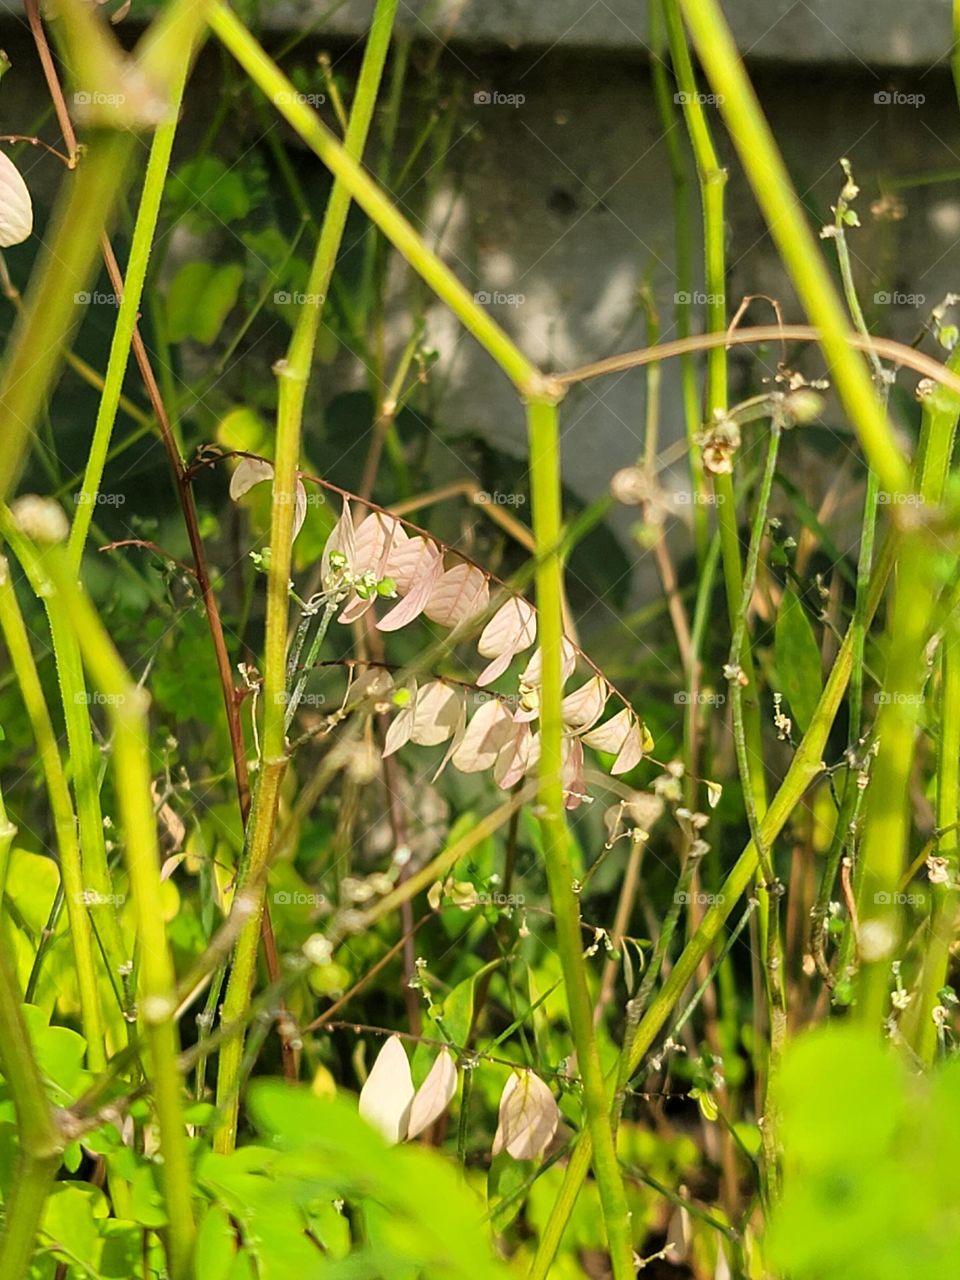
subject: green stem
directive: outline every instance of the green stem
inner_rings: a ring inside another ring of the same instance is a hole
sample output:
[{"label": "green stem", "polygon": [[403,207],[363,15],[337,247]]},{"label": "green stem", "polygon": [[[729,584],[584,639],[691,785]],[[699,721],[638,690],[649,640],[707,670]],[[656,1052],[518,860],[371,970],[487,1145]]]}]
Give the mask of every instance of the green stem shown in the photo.
[{"label": "green stem", "polygon": [[[737,860],[661,988],[640,1021],[629,1052],[626,1080],[636,1071],[708,952],[714,947],[731,912],[754,879],[759,866],[759,849],[751,839]],[[847,631],[813,716],[784,779],[759,825],[762,846],[770,848],[814,779],[821,773],[823,752],[850,678],[852,662],[852,634]],[[591,1163],[590,1134],[582,1134],[569,1162],[560,1191],[541,1236],[529,1280],[546,1280],[568,1219]],[[874,574],[868,610],[869,621],[879,602],[892,562],[892,550],[881,557]]]},{"label": "green stem", "polygon": [[[687,167],[676,127],[676,110],[671,85],[663,58],[666,46],[665,20],[662,0],[652,0],[649,13],[652,76],[657,109],[665,135],[673,185],[673,207],[675,234],[676,286],[674,315],[677,333],[680,338],[688,337],[692,331],[691,321],[693,282]],[[709,545],[705,479],[697,437],[701,427],[700,406],[695,359],[691,352],[680,358],[681,389],[688,449],[688,464],[694,498],[693,511],[694,537],[699,564],[703,564]]]},{"label": "green stem", "polygon": [[134,903],[139,955],[139,1009],[150,1051],[152,1084],[163,1161],[162,1174],[169,1224],[167,1230],[169,1260],[172,1280],[189,1280],[194,1231],[191,1191],[191,1176],[184,1123],[175,1016],[177,1004],[175,975],[162,915],[157,906],[161,898],[160,859],[151,791],[148,697],[131,678],[89,599],[75,582],[63,546],[45,548],[42,558],[54,588],[60,594],[77,633],[81,652],[92,677],[104,695],[113,730],[113,758],[127,867]]},{"label": "green stem", "polygon": [[193,49],[191,43],[185,41],[178,51],[178,64],[172,69],[170,112],[168,120],[157,128],[152,141],[123,284],[123,295],[118,309],[96,421],[68,546],[70,559],[75,569],[79,568],[108,454],[133,339],[141,307],[144,286]]},{"label": "green stem", "polygon": [[561,534],[561,497],[558,417],[555,403],[534,399],[527,404],[534,533],[538,550],[536,585],[542,666],[539,718],[541,742],[538,797],[545,864],[572,1034],[582,1081],[588,1129],[593,1146],[593,1165],[599,1188],[614,1275],[619,1280],[631,1280],[635,1275],[629,1213],[610,1123],[610,1111],[593,1026],[593,1014],[583,957],[579,905],[570,858],[562,779],[563,744],[561,650],[563,633],[562,610],[562,568],[558,550]]},{"label": "green stem", "polygon": [[831,375],[870,462],[884,488],[893,493],[907,489],[909,472],[861,357],[849,343],[847,321],[825,265],[733,41],[717,0],[679,0],[702,64],[717,95],[722,112],[773,239],[811,321],[820,330],[822,346],[831,367]]},{"label": "green stem", "polygon": [[129,1003],[123,991],[123,977],[128,967],[129,955],[119,924],[115,893],[107,859],[102,808],[100,800],[100,753],[94,741],[87,689],[76,630],[61,597],[52,588],[37,548],[18,531],[7,510],[0,510],[0,527],[17,557],[34,592],[43,604],[50,628],[67,739],[79,830],[83,886],[88,892],[88,906],[104,954],[111,985],[117,994],[119,1007],[126,1012]]},{"label": "green stem", "polygon": [[[354,97],[345,143],[342,148],[305,107],[306,114],[334,149],[339,165],[331,164],[335,177],[310,272],[305,305],[300,309],[286,356],[275,365],[279,388],[273,486],[265,641],[262,758],[248,851],[240,880],[257,885],[254,909],[237,942],[221,1015],[226,1026],[241,1016],[248,1003],[254,978],[265,887],[264,872],[269,860],[281,782],[287,766],[285,732],[287,649],[292,539],[304,404],[320,319],[342,239],[353,191],[338,165],[363,176],[358,161],[364,151],[389,46],[398,0],[378,0]],[[258,81],[275,103],[302,106],[298,96],[230,12],[218,4],[213,11],[213,27],[251,75],[255,67],[264,78]],[[215,1136],[215,1148],[222,1153],[232,1150],[236,1140],[244,1037],[234,1036],[221,1052],[218,1063],[217,1102],[222,1122]]]},{"label": "green stem", "polygon": [[7,1280],[24,1280],[30,1265],[46,1199],[52,1189],[64,1144],[47,1097],[22,1013],[20,995],[4,932],[0,929],[0,1065],[14,1102],[17,1120],[20,1153],[9,1199],[6,1205],[3,1233],[0,1237],[0,1274]]},{"label": "green stem", "polygon": [[31,649],[27,631],[10,576],[8,562],[0,555],[0,627],[30,720],[46,782],[51,812],[56,830],[60,872],[70,925],[70,936],[77,978],[87,1062],[91,1071],[101,1071],[106,1064],[103,1022],[94,956],[91,923],[86,904],[89,896],[84,889],[74,811],[54,730]]},{"label": "green stem", "polygon": [[317,154],[351,196],[441,300],[445,302],[464,325],[524,394],[545,390],[544,377],[522,353],[439,258],[429,250],[416,231],[323,123],[222,0],[215,0],[210,13],[210,27],[252,79],[270,99],[306,145]]}]

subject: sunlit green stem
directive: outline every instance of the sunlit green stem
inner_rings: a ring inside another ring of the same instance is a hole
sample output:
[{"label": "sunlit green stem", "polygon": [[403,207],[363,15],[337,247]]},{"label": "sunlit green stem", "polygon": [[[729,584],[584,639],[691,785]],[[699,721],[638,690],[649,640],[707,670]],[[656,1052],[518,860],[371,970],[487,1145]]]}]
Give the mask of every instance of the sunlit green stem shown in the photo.
[{"label": "sunlit green stem", "polygon": [[611,1128],[610,1113],[593,1026],[593,1011],[586,980],[578,898],[570,858],[562,778],[563,746],[561,650],[563,633],[562,610],[562,572],[559,550],[561,531],[561,502],[558,416],[555,404],[534,399],[527,405],[534,533],[539,553],[536,576],[539,636],[542,658],[539,718],[540,723],[539,806],[545,864],[570,1021],[583,1088],[588,1128],[593,1144],[593,1165],[599,1188],[614,1275],[620,1280],[635,1276],[629,1214]]},{"label": "sunlit green stem", "polygon": [[134,333],[141,306],[144,285],[165,185],[192,52],[192,45],[185,41],[179,51],[179,65],[172,69],[170,113],[167,121],[158,127],[153,137],[133,233],[123,289],[111,343],[106,373],[69,543],[70,558],[75,568],[79,566],[94,510],[120,401]]},{"label": "sunlit green stem", "polygon": [[29,716],[46,782],[51,812],[56,832],[60,871],[68,914],[88,1066],[94,1071],[102,1070],[106,1062],[103,1022],[94,956],[92,931],[86,903],[89,896],[84,887],[73,807],[53,726],[44,696],[25,625],[5,558],[0,555],[0,625],[20,691]]},{"label": "sunlit green stem", "polygon": [[19,992],[12,961],[7,949],[5,932],[0,928],[0,1066],[13,1099],[17,1121],[20,1152],[5,1210],[4,1228],[0,1240],[0,1274],[7,1280],[23,1280],[28,1272],[46,1199],[51,1190],[65,1144],[56,1123],[53,1110],[48,1100],[23,1017]]},{"label": "sunlit green stem", "polygon": [[741,61],[718,0],[679,0],[695,45],[773,238],[811,322],[821,331],[821,344],[829,362],[832,379],[882,486],[891,493],[906,490],[910,478],[907,467],[861,357],[847,340],[849,327],[820,252]]},{"label": "sunlit green stem", "polygon": [[[343,234],[353,190],[335,167],[336,174],[310,271],[306,303],[300,309],[287,354],[275,367],[279,387],[272,503],[264,665],[262,759],[248,849],[241,881],[258,886],[254,909],[238,939],[221,1015],[224,1025],[240,1017],[248,1003],[254,977],[265,887],[263,873],[270,855],[280,789],[286,767],[287,651],[292,540],[304,405],[321,316]],[[390,41],[398,0],[378,0],[359,78],[343,149],[328,135],[343,163],[361,172],[358,162],[366,143]],[[239,1086],[244,1044],[243,1035],[232,1038],[221,1052],[218,1065],[217,1100],[222,1122],[214,1138],[217,1151],[230,1151],[235,1143],[239,1106]],[[261,85],[277,105],[302,101],[227,9],[216,8],[214,27],[235,54],[238,46],[266,78]]]},{"label": "sunlit green stem", "polygon": [[177,1065],[176,984],[163,915],[158,909],[162,893],[156,822],[152,802],[147,694],[132,680],[90,601],[74,581],[64,546],[47,547],[43,558],[54,588],[61,596],[76,630],[85,665],[104,696],[113,731],[113,760],[127,867],[133,900],[139,949],[139,1014],[144,1025],[150,1052],[150,1078],[160,1138],[162,1177],[169,1221],[167,1233],[172,1280],[186,1280],[190,1276],[194,1229],[191,1190],[192,1182],[186,1143],[181,1084]]}]

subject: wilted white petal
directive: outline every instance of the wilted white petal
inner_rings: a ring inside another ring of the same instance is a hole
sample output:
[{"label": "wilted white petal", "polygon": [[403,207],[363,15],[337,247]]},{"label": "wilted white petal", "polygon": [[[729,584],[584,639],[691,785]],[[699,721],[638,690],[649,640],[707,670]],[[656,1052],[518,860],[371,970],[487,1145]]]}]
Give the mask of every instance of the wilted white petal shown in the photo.
[{"label": "wilted white petal", "polygon": [[407,1138],[411,1140],[427,1128],[444,1113],[456,1093],[457,1085],[457,1073],[456,1062],[450,1050],[443,1047],[413,1100],[407,1130]]},{"label": "wilted white petal", "polygon": [[504,789],[511,788],[530,772],[539,759],[540,747],[539,735],[534,735],[526,721],[517,724],[515,719],[516,728],[514,736],[502,749],[495,765],[494,776],[499,786]]},{"label": "wilted white petal", "polygon": [[261,459],[248,457],[241,457],[232,475],[229,491],[230,498],[236,501],[257,484],[272,479],[274,475],[274,469],[271,463]]},{"label": "wilted white petal", "polygon": [[21,243],[30,236],[33,225],[33,215],[31,197],[21,174],[6,154],[0,151],[0,248],[6,248]]},{"label": "wilted white petal", "polygon": [[391,1036],[384,1044],[361,1091],[359,1101],[359,1113],[368,1123],[379,1131],[388,1143],[395,1144],[402,1140],[406,1134],[412,1104],[415,1093],[408,1060],[399,1037]]},{"label": "wilted white petal", "polygon": [[504,1149],[515,1159],[534,1159],[540,1156],[554,1136],[559,1120],[559,1110],[551,1092],[545,1083],[532,1071],[513,1072],[507,1082],[500,1099],[498,1125],[492,1151],[494,1156]]},{"label": "wilted white petal", "polygon": [[511,738],[513,731],[513,717],[509,710],[498,700],[494,698],[483,704],[470,721],[462,740],[452,757],[453,766],[464,773],[478,772],[492,767],[503,748]]},{"label": "wilted white petal", "polygon": [[486,575],[477,567],[464,562],[456,565],[442,574],[434,586],[425,609],[426,616],[439,625],[452,628],[485,610],[489,602],[489,589]]}]

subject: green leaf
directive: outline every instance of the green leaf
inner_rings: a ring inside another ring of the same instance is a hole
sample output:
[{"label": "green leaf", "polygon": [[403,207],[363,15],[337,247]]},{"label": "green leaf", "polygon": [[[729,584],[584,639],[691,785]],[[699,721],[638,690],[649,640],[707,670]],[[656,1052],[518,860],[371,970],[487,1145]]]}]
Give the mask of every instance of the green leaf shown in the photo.
[{"label": "green leaf", "polygon": [[236,1235],[225,1209],[214,1203],[207,1211],[198,1227],[195,1255],[195,1267],[197,1274],[205,1280],[228,1280],[237,1249]]},{"label": "green leaf", "polygon": [[779,687],[784,696],[792,719],[801,731],[806,730],[813,716],[823,686],[820,652],[809,620],[798,598],[788,587],[783,593],[775,631],[775,658]]},{"label": "green leaf", "polygon": [[215,341],[229,313],[236,303],[243,277],[243,268],[238,264],[228,264],[217,267],[205,262],[190,262],[182,266],[170,283],[166,300],[168,335],[171,342],[179,342],[190,337],[204,345],[210,345]]}]

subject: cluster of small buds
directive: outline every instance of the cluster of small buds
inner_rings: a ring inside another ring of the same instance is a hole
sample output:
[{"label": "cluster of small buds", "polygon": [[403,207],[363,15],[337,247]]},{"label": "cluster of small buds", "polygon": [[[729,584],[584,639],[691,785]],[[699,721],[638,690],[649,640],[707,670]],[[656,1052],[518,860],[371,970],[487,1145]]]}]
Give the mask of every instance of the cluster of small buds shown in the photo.
[{"label": "cluster of small buds", "polygon": [[773,696],[774,700],[774,724],[777,731],[778,739],[782,741],[790,739],[792,728],[792,722],[791,718],[785,715],[782,710],[782,695],[776,691]]}]

